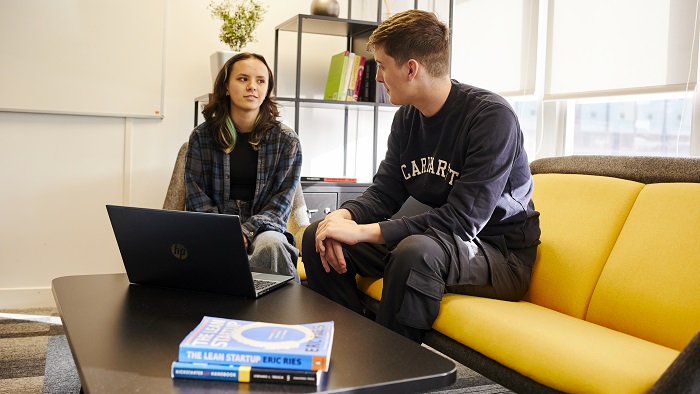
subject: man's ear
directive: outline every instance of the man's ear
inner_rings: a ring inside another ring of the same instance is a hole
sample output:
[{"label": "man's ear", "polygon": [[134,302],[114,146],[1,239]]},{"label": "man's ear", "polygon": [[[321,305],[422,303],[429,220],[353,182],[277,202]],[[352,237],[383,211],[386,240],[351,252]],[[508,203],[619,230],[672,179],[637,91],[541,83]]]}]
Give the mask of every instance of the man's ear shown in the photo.
[{"label": "man's ear", "polygon": [[417,75],[418,70],[422,66],[414,59],[409,59],[407,62],[408,70],[408,74],[407,74],[409,81],[412,81]]}]

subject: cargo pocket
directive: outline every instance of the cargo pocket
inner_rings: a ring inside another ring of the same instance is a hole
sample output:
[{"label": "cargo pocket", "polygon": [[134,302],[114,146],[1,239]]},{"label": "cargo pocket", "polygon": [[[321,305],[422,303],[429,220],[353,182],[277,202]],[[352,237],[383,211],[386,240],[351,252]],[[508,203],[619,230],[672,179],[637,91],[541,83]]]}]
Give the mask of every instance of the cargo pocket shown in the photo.
[{"label": "cargo pocket", "polygon": [[431,276],[411,268],[407,281],[407,286],[403,301],[397,317],[397,321],[402,324],[411,327],[425,330],[430,329],[439,312],[441,299],[445,289],[445,285],[441,278]]}]

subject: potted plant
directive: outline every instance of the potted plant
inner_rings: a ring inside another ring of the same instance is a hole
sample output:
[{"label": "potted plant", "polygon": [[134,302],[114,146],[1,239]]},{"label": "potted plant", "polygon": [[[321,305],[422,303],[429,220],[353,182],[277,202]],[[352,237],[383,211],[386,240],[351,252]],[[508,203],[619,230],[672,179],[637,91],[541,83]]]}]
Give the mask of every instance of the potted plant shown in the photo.
[{"label": "potted plant", "polygon": [[218,51],[210,56],[211,64],[212,78],[214,79],[226,61],[236,53],[241,51],[248,43],[255,42],[255,38],[254,31],[263,19],[264,14],[268,11],[260,0],[212,0],[209,5],[209,9],[213,18],[221,20],[219,39],[230,48],[230,51]]}]

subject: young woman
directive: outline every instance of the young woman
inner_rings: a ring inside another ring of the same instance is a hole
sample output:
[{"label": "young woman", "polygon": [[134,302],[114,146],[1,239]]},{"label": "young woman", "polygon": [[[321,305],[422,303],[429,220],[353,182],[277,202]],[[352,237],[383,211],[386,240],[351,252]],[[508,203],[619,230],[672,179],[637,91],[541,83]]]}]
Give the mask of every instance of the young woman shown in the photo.
[{"label": "young woman", "polygon": [[277,104],[271,95],[274,87],[273,75],[263,56],[252,53],[240,53],[231,58],[217,75],[210,101],[203,110],[205,122],[194,129],[190,136],[185,166],[186,206],[187,211],[208,212],[239,215],[251,266],[271,269],[280,274],[293,276],[299,281],[296,265],[299,252],[295,247],[293,236],[286,231],[286,224],[291,211],[292,201],[299,179],[302,157],[298,136],[291,129],[277,120],[279,113]]}]

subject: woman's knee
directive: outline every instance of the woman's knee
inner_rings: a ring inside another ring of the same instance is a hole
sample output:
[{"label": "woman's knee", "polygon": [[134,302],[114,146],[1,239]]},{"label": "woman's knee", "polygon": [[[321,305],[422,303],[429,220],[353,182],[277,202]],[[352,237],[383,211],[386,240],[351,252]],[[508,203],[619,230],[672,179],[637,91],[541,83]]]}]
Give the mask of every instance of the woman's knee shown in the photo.
[{"label": "woman's knee", "polygon": [[272,231],[268,231],[259,234],[254,240],[250,248],[251,257],[266,259],[272,262],[286,262],[288,265],[296,267],[296,260],[300,252],[289,243],[285,235],[281,233]]},{"label": "woman's knee", "polygon": [[286,249],[287,239],[285,235],[281,233],[273,231],[267,231],[258,234],[251,245],[251,249],[257,250],[266,249]]},{"label": "woman's knee", "polygon": [[267,231],[259,234],[254,240],[250,251],[249,262],[252,267],[260,267],[270,269],[278,273],[286,275],[291,275],[298,279],[296,263],[298,256],[298,250],[289,243],[285,235],[281,233],[271,231]]}]

